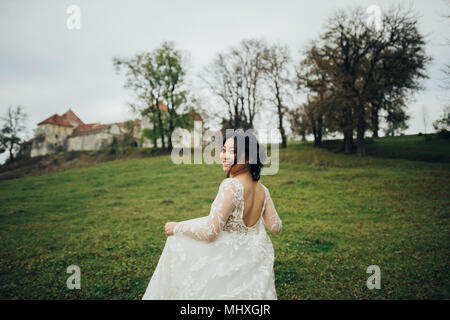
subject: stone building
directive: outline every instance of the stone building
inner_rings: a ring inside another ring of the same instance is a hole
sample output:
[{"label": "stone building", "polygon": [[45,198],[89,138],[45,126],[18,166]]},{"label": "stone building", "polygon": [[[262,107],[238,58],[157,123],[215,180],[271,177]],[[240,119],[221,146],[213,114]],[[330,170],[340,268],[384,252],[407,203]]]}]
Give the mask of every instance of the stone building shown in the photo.
[{"label": "stone building", "polygon": [[[103,149],[110,145],[114,139],[121,140],[127,135],[130,145],[137,147],[149,148],[153,148],[153,142],[146,138],[142,137],[143,129],[153,129],[153,124],[146,117],[132,121],[107,124],[96,123],[86,124],[70,109],[62,115],[55,114],[39,123],[34,138],[26,141],[22,147],[23,151],[28,153],[32,157],[40,156],[64,151],[95,150]],[[173,141],[173,146],[190,146],[197,147],[201,145],[202,126],[203,122],[200,115],[194,114],[195,123],[194,128],[191,132],[185,129],[178,128],[175,130],[182,130],[182,137],[177,141]],[[166,112],[168,110],[166,105],[160,104],[159,108]],[[161,139],[156,140],[159,148],[161,145]]]}]

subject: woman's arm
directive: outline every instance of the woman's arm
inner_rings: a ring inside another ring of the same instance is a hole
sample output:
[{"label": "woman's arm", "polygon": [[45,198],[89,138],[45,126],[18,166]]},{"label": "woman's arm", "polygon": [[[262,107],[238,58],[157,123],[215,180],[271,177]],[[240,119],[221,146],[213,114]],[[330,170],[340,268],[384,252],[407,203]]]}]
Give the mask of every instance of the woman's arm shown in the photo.
[{"label": "woman's arm", "polygon": [[265,209],[263,213],[263,218],[264,224],[271,232],[275,233],[279,233],[281,230],[282,226],[282,222],[276,210],[268,189],[266,187],[268,198],[266,204]]},{"label": "woman's arm", "polygon": [[208,215],[206,219],[194,219],[176,223],[172,233],[182,233],[197,240],[214,241],[221,231],[233,209],[235,206],[235,202],[237,198],[237,190],[236,186],[231,179],[228,178],[223,180],[219,188],[216,198],[211,206],[210,214]]}]

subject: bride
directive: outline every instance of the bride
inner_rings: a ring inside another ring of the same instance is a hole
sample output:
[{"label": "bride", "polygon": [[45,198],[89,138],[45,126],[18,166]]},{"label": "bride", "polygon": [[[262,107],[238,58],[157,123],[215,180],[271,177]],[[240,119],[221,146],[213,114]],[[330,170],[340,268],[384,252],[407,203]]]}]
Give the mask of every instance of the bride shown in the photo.
[{"label": "bride", "polygon": [[[274,280],[274,248],[265,228],[274,233],[280,233],[282,224],[275,208],[268,189],[259,181],[264,153],[253,134],[244,134],[242,130],[237,130],[224,140],[220,157],[227,176],[221,183],[216,197],[211,206],[210,215],[180,222],[166,222],[165,229],[167,240],[156,268],[142,299],[227,299],[231,300],[244,299],[277,299]],[[243,147],[237,147],[239,142]],[[256,154],[251,150],[257,150]]]}]

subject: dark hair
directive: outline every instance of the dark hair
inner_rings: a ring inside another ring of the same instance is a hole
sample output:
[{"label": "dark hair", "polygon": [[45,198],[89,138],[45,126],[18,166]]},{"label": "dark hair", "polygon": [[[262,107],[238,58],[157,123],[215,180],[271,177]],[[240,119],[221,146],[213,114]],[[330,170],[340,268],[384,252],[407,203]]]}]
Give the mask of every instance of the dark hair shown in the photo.
[{"label": "dark hair", "polygon": [[[227,177],[229,177],[231,172],[235,173],[243,171],[250,171],[253,180],[257,182],[260,178],[260,174],[266,157],[265,149],[264,146],[259,144],[256,136],[252,133],[253,129],[250,129],[245,132],[241,129],[237,129],[230,134],[226,133],[222,146],[223,146],[228,139],[233,138],[234,142],[234,155],[235,155],[233,163],[227,173]],[[242,155],[244,155],[243,161],[246,163],[241,165],[241,169],[239,169],[238,161],[242,159]],[[244,141],[244,148],[237,147],[239,141]],[[238,168],[237,170],[233,168]]]}]

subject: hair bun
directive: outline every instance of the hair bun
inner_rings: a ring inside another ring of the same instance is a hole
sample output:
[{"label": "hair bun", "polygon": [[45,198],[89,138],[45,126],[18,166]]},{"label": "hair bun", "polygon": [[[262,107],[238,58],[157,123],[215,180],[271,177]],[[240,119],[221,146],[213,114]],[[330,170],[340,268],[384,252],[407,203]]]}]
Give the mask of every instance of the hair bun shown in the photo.
[{"label": "hair bun", "polygon": [[[254,129],[249,129],[244,133],[243,129],[238,129],[233,131],[233,133],[229,135],[227,134],[223,141],[223,146],[227,140],[233,137],[235,146],[234,150],[235,154],[235,161],[227,173],[227,177],[228,177],[237,163],[237,159],[241,159],[242,153],[244,151],[244,159],[249,162],[248,167],[254,181],[258,181],[260,179],[260,175],[263,164],[266,158],[266,151],[264,146],[259,144],[257,138],[253,133]],[[242,148],[237,148],[236,144],[238,140],[244,142],[245,146],[243,151]],[[256,151],[256,156],[254,152],[254,151]]]}]

